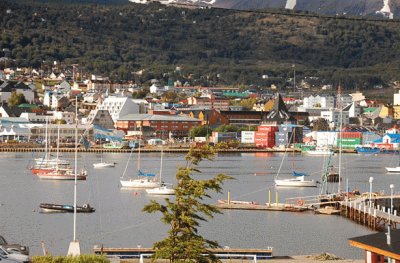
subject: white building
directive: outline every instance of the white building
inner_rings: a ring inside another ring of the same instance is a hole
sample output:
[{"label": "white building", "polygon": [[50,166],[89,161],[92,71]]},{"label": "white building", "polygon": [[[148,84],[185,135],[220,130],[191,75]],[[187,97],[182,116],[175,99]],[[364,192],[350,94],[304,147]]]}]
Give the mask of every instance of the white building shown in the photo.
[{"label": "white building", "polygon": [[400,105],[400,89],[399,92],[394,94],[394,98],[393,105]]},{"label": "white building", "polygon": [[303,100],[303,107],[304,109],[321,108],[325,108],[327,109],[336,107],[335,106],[335,98],[332,96],[322,96],[318,95],[316,96],[310,95],[312,96],[306,97]]},{"label": "white building", "polygon": [[333,128],[338,128],[340,125],[340,120],[342,119],[342,125],[344,126],[349,124],[349,112],[345,111],[342,111],[342,118],[341,117],[341,113],[339,110],[333,109],[332,110],[322,111],[321,113],[321,117],[327,120],[329,124],[330,128],[335,129]]},{"label": "white building", "polygon": [[98,110],[108,110],[114,122],[115,122],[122,116],[130,114],[139,114],[140,112],[140,105],[136,103],[130,98],[126,97],[110,96],[106,98],[105,98],[103,102],[99,105],[97,107]]}]

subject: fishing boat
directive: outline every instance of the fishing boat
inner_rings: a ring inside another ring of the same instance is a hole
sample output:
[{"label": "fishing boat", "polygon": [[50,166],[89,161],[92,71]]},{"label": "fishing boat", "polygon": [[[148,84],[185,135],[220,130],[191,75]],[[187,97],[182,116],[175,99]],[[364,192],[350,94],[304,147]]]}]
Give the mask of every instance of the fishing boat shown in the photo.
[{"label": "fishing boat", "polygon": [[151,195],[174,195],[175,193],[175,189],[168,187],[169,184],[164,183],[162,180],[162,176],[163,158],[163,149],[161,149],[160,167],[159,182],[159,186],[155,188],[146,189],[146,192]]},{"label": "fishing boat", "polygon": [[[41,203],[40,205],[41,211],[47,213],[64,212],[68,212],[73,213],[74,211],[74,206],[72,205],[53,204],[51,203]],[[90,213],[95,212],[95,209],[88,204],[84,204],[81,206],[77,206],[76,208],[76,212],[79,213]]]}]

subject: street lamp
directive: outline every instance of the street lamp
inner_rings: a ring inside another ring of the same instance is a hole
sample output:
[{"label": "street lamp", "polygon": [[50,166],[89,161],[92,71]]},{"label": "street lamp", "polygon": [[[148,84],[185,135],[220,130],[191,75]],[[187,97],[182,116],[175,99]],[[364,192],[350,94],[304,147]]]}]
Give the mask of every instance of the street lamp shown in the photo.
[{"label": "street lamp", "polygon": [[391,214],[393,210],[393,193],[394,185],[392,184],[390,184],[391,194],[391,200],[389,216],[389,221],[387,233],[386,236],[387,234],[387,244],[390,245],[391,245]]},{"label": "street lamp", "polygon": [[370,177],[369,180],[370,186],[369,201],[369,207],[372,208],[372,183],[374,178],[372,177]]},{"label": "street lamp", "polygon": [[390,184],[391,198],[390,206],[389,221],[389,225],[391,224],[390,221],[391,214],[393,213],[393,194],[394,184]]}]

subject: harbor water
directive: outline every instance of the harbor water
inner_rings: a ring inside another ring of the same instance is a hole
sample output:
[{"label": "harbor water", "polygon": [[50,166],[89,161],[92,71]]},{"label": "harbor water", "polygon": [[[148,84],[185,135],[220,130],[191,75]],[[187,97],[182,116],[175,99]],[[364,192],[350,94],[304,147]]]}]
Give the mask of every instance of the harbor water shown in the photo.
[{"label": "harbor water", "polygon": [[[87,168],[89,176],[86,181],[78,181],[77,190],[78,205],[88,203],[96,209],[95,214],[77,214],[77,238],[80,242],[82,252],[91,253],[94,245],[102,245],[108,247],[151,247],[153,243],[166,236],[168,228],[160,220],[160,214],[149,214],[142,212],[142,208],[152,199],[163,201],[164,197],[148,196],[144,190],[122,189],[119,184],[120,176],[135,176],[137,168],[137,154],[128,162],[129,153],[79,153],[78,165]],[[221,246],[248,248],[264,248],[272,245],[275,255],[301,255],[328,252],[344,258],[363,258],[362,251],[349,246],[348,238],[372,233],[372,231],[345,218],[338,216],[316,215],[311,212],[293,213],[287,212],[223,210],[221,214],[201,224],[200,231],[206,238],[217,241]],[[73,214],[65,213],[40,213],[39,203],[73,204],[74,196],[74,181],[61,181],[39,180],[28,171],[34,157],[32,153],[0,153],[0,234],[11,242],[17,242],[30,246],[32,256],[42,254],[42,241],[47,251],[54,255],[63,255],[67,253],[69,243],[73,238]],[[322,172],[327,161],[327,157],[277,153],[225,153],[217,155],[214,161],[203,161],[198,168],[203,172],[194,176],[200,179],[210,178],[219,173],[225,173],[236,178],[225,183],[222,194],[212,194],[212,198],[206,202],[216,203],[218,199],[226,199],[229,190],[231,199],[267,203],[269,190],[274,203],[277,190],[279,202],[285,202],[286,198],[319,194],[320,188],[274,188],[274,177],[289,178],[292,170],[308,173],[310,179],[321,181]],[[396,174],[386,174],[384,166],[398,164],[399,155],[368,155],[344,154],[342,160],[342,174],[344,178],[341,184],[342,192],[346,187],[347,178],[349,190],[357,189],[361,192],[369,192],[369,177],[374,177],[373,191],[384,191],[389,194],[389,184],[395,184],[395,192],[399,192],[400,186],[396,184],[400,175]],[[162,181],[174,184],[177,167],[185,165],[184,154],[164,154]],[[160,167],[160,153],[141,153],[141,169],[158,174]],[[93,163],[100,162],[101,157],[104,161],[117,163],[116,168],[93,169]],[[327,189],[331,192],[337,191],[338,184],[329,184]],[[73,163],[74,153],[64,153],[62,158],[69,158]],[[332,161],[334,166],[338,166],[335,156]]]}]

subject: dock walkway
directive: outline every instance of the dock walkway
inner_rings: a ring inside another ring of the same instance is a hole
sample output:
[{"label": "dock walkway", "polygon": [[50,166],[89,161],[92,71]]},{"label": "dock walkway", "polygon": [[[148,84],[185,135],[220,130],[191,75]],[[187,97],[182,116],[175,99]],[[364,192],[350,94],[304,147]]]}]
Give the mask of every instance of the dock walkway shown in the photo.
[{"label": "dock walkway", "polygon": [[[352,200],[346,200],[341,202],[341,214],[346,217],[358,223],[369,227],[374,230],[380,231],[384,230],[386,225],[390,223],[393,228],[397,228],[397,226],[400,222],[400,216],[398,216],[396,210],[390,212],[390,208],[378,206],[380,205],[374,206],[372,203],[370,207],[370,205],[367,198],[359,198]],[[373,204],[378,199],[388,198],[388,195],[383,197],[375,197]],[[395,199],[399,199],[400,195],[397,195],[392,197]]]}]

